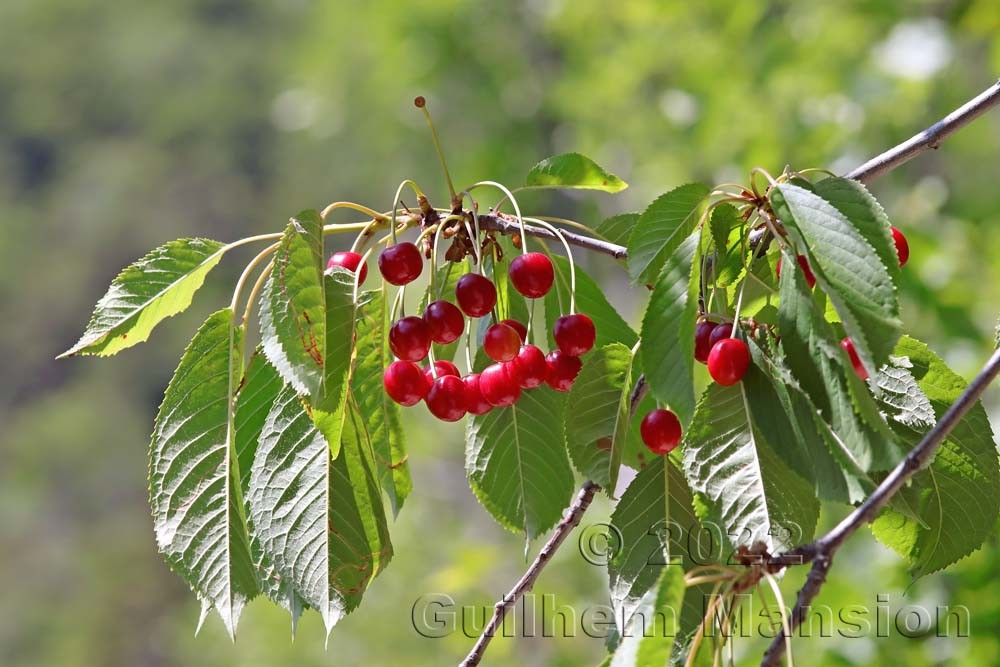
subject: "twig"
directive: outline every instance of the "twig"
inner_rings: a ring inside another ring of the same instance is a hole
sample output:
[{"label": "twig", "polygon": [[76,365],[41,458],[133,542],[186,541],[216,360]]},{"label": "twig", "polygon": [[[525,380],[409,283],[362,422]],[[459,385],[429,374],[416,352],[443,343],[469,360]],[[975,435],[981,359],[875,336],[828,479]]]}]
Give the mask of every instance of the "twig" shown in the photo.
[{"label": "twig", "polygon": [[[878,513],[908,480],[927,464],[946,437],[976,403],[984,391],[1000,372],[1000,350],[997,350],[982,370],[940,420],[892,471],[864,502],[830,531],[811,544],[794,550],[794,562],[803,562],[811,557],[813,565],[805,583],[800,591],[790,619],[790,628],[793,632],[805,619],[812,601],[817,595],[825,580],[835,554],[844,541],[864,525],[874,520]],[[785,635],[783,629],[769,647],[762,660],[761,667],[776,667],[785,651]],[[788,554],[772,560],[769,564],[786,560]]]},{"label": "twig", "polygon": [[[625,259],[628,251],[625,247],[598,239],[566,231],[560,230],[566,241],[570,244],[596,252],[612,256],[616,259]],[[484,214],[479,216],[480,229],[497,231],[504,235],[520,234],[520,226],[518,222],[502,216]],[[525,225],[525,232],[531,236],[559,241],[558,235],[548,229],[531,225]]]}]

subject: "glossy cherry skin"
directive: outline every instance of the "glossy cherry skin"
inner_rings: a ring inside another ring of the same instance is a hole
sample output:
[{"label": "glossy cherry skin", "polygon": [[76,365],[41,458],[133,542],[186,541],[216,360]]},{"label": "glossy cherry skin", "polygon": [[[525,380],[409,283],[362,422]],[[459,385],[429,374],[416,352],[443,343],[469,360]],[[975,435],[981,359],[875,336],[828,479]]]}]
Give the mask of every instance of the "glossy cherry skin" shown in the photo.
[{"label": "glossy cherry skin", "polygon": [[428,394],[429,385],[422,369],[413,362],[397,360],[391,363],[383,373],[383,384],[386,392],[392,400],[404,406],[410,406],[414,405],[424,398]]},{"label": "glossy cherry skin", "polygon": [[718,325],[712,332],[709,338],[709,353],[711,349],[718,341],[732,336],[733,325],[730,323],[724,323]]},{"label": "glossy cherry skin", "polygon": [[481,317],[490,313],[496,303],[497,295],[495,286],[490,280],[481,275],[473,273],[467,273],[460,278],[456,284],[456,298],[458,305],[465,314],[471,317]]},{"label": "glossy cherry skin", "polygon": [[527,389],[538,387],[545,382],[548,375],[548,367],[544,353],[536,346],[528,344],[521,346],[515,358],[511,363],[521,387]]},{"label": "glossy cherry skin", "polygon": [[409,242],[403,242],[388,247],[380,253],[378,260],[379,270],[387,282],[398,286],[408,284],[421,275],[423,264],[423,260],[417,246]]},{"label": "glossy cherry skin", "polygon": [[435,342],[441,344],[448,344],[458,339],[463,334],[465,323],[464,316],[457,306],[445,300],[439,300],[429,303],[422,315],[428,326],[431,338]]},{"label": "glossy cherry skin", "polygon": [[725,386],[730,386],[739,382],[744,376],[751,362],[749,350],[743,341],[735,338],[726,338],[717,342],[712,348],[707,362],[709,373],[718,384]]},{"label": "glossy cherry skin", "polygon": [[861,380],[866,380],[869,378],[869,373],[862,363],[853,342],[849,337],[845,337],[840,343],[841,348],[847,353],[850,361],[855,372]]},{"label": "glossy cherry skin", "polygon": [[483,349],[491,359],[501,362],[508,362],[515,358],[521,346],[521,339],[517,331],[506,324],[499,323],[491,326],[486,331],[483,342]]},{"label": "glossy cherry skin", "polygon": [[[434,365],[438,378],[447,375],[457,377],[461,377],[461,373],[455,364],[446,360],[435,360]],[[430,365],[423,369],[426,378],[429,385],[436,379]]]},{"label": "glossy cherry skin", "polygon": [[650,411],[643,419],[640,426],[640,434],[645,445],[653,454],[665,455],[672,451],[680,442],[682,433],[681,425],[676,415],[670,410],[660,408]]},{"label": "glossy cherry skin", "polygon": [[396,322],[391,328],[389,334],[390,349],[397,358],[407,361],[421,361],[427,356],[431,343],[430,332],[425,322],[422,318],[414,316],[408,316]]},{"label": "glossy cherry skin", "polygon": [[490,404],[499,407],[511,406],[520,398],[521,388],[515,377],[511,374],[506,364],[496,363],[484,369],[480,375],[479,386],[483,396]]},{"label": "glossy cherry skin", "polygon": [[711,348],[710,337],[713,331],[717,328],[717,324],[710,321],[704,320],[696,323],[694,358],[701,363],[707,363],[707,359]]},{"label": "glossy cherry skin", "polygon": [[361,267],[358,282],[359,285],[365,282],[368,272],[367,263],[362,263],[362,256],[356,252],[344,251],[333,253],[327,264],[327,270],[337,266],[344,268],[352,272],[356,272],[360,264]]},{"label": "glossy cherry skin", "polygon": [[450,375],[441,375],[432,383],[426,398],[426,403],[430,412],[440,420],[448,422],[458,421],[466,415],[465,398],[465,386],[460,377]]},{"label": "glossy cherry skin", "polygon": [[534,252],[528,252],[514,258],[510,265],[508,274],[512,284],[519,293],[529,298],[539,298],[545,296],[551,288],[554,278],[553,266],[549,258],[545,254]]},{"label": "glossy cherry skin", "polygon": [[468,413],[474,415],[482,415],[487,413],[495,407],[485,399],[480,388],[480,374],[473,374],[465,376],[462,380],[464,387],[465,408]]},{"label": "glossy cherry skin", "polygon": [[582,361],[577,356],[569,355],[559,350],[551,351],[545,358],[547,367],[546,383],[553,389],[565,392],[570,390],[582,367]]},{"label": "glossy cherry skin", "polygon": [[907,263],[910,252],[908,242],[906,238],[900,230],[893,226],[891,230],[898,256],[900,268]]},{"label": "glossy cherry skin", "polygon": [[518,332],[522,343],[527,342],[527,327],[519,321],[514,319],[505,319],[499,323],[509,326]]},{"label": "glossy cherry skin", "polygon": [[[807,285],[811,289],[815,286],[816,280],[815,276],[811,270],[807,258],[803,255],[797,255],[797,261],[805,277]],[[782,259],[780,256],[776,264],[776,275],[780,280]]]},{"label": "glossy cherry skin", "polygon": [[590,317],[581,313],[559,317],[553,328],[553,335],[556,343],[560,350],[571,356],[579,356],[586,353],[594,346],[596,335],[594,323]]}]

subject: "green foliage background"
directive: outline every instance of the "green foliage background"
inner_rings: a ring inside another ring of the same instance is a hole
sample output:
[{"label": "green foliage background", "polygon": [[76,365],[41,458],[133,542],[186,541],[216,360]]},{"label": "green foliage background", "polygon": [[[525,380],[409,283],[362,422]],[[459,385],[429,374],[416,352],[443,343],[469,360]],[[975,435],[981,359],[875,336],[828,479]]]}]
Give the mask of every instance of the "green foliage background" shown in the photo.
[{"label": "green foliage background", "polygon": [[[306,614],[292,644],[284,612],[263,603],[249,606],[235,647],[214,617],[196,639],[197,602],[156,553],[147,503],[146,450],[154,413],[175,362],[197,324],[229,298],[225,277],[235,277],[238,262],[225,261],[193,308],[154,333],[155,344],[126,351],[114,362],[51,360],[75,341],[93,303],[120,268],[166,240],[195,235],[225,240],[280,229],[295,211],[346,198],[386,207],[399,180],[410,176],[444,200],[444,187],[422,118],[410,105],[415,94],[427,95],[457,180],[518,181],[539,158],[573,149],[592,156],[633,185],[623,195],[526,195],[526,206],[597,223],[605,215],[643,208],[656,195],[688,180],[742,181],[750,167],[823,166],[843,170],[924,127],[990,83],[1000,70],[1000,7],[991,0],[829,3],[520,0],[516,2],[180,0],[134,3],[94,0],[5,0],[0,6],[0,304],[6,321],[0,331],[0,665],[252,665],[455,664],[473,642],[460,634],[424,640],[411,629],[411,605],[420,593],[447,592],[461,605],[490,605],[523,570],[521,538],[501,530],[475,501],[464,478],[461,428],[433,423],[418,409],[408,419],[415,491],[394,527],[395,561],[373,586],[362,609],[337,625],[326,653],[319,615]],[[903,318],[908,329],[937,348],[952,366],[970,375],[991,350],[1000,292],[1000,188],[1000,113],[963,130],[942,148],[877,181],[872,189],[910,240],[912,256],[903,280]],[[843,549],[821,603],[876,607],[876,593],[888,594],[893,613],[908,603],[966,605],[973,613],[970,639],[906,638],[798,641],[796,656],[804,664],[994,664],[1000,661],[1000,552],[995,541],[948,572],[911,585],[902,562],[865,535]],[[603,641],[584,636],[578,622],[575,638],[499,640],[491,647],[490,665],[582,665],[600,661]],[[573,536],[537,588],[578,609],[607,602],[606,574],[579,557]],[[603,257],[581,260],[634,323],[645,295],[627,290],[625,275]],[[761,645],[742,641],[736,649],[750,661]],[[993,417],[1000,415],[1000,395],[994,389],[986,403]],[[587,520],[606,520],[609,507],[599,504]],[[794,572],[783,585],[793,592],[802,576]]]}]

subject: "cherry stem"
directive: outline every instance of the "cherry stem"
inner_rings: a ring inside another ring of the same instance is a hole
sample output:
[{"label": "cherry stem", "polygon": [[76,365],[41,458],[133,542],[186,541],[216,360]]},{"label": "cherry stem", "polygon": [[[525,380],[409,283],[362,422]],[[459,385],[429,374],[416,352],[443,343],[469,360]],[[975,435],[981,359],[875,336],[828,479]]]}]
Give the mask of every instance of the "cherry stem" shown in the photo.
[{"label": "cherry stem", "polygon": [[430,129],[434,146],[447,182],[452,202],[457,200],[456,192],[453,183],[446,161],[439,137],[429,112],[426,106],[426,101],[421,98],[417,99],[421,102],[417,104],[423,113]]},{"label": "cherry stem", "polygon": [[596,230],[582,223],[572,220],[560,217],[550,216],[532,216],[534,219],[548,221],[546,222],[556,223],[576,228],[606,242],[611,242],[607,237]]},{"label": "cherry stem", "polygon": [[401,182],[397,190],[392,204],[391,223],[391,236],[392,244],[395,245],[397,241],[396,234],[396,225],[398,206],[402,192],[405,187],[410,187],[414,192],[418,198],[423,196],[423,193],[414,181],[407,179]]},{"label": "cherry stem", "polygon": [[527,254],[527,236],[523,218],[518,203],[509,189],[501,183],[487,180],[478,182],[469,187],[465,192],[469,192],[477,187],[488,186],[498,189],[505,194],[506,198],[510,200],[516,215],[521,233],[521,244],[522,254]]},{"label": "cherry stem", "polygon": [[319,215],[325,221],[334,210],[342,208],[352,209],[366,214],[372,217],[375,221],[385,222],[389,220],[389,216],[378,212],[371,208],[357,203],[346,201],[338,201],[327,205]]},{"label": "cherry stem", "polygon": [[255,282],[248,297],[241,322],[245,325],[249,320],[257,297],[263,285],[270,273],[273,266],[273,259],[264,269],[260,274],[258,278]]},{"label": "cherry stem", "polygon": [[[471,242],[473,248],[477,266],[477,270],[480,275],[484,275],[484,263],[481,250],[480,231],[478,216],[476,209],[476,203],[468,189],[462,191],[459,202],[467,198],[470,204],[470,214],[472,218],[472,224],[474,229],[474,233]],[[468,223],[466,225],[468,229]]]},{"label": "cherry stem", "polygon": [[280,243],[274,243],[262,251],[250,261],[241,274],[236,284],[230,305],[230,309],[235,312],[239,302],[242,290],[251,273],[261,261],[265,259],[279,248]]}]

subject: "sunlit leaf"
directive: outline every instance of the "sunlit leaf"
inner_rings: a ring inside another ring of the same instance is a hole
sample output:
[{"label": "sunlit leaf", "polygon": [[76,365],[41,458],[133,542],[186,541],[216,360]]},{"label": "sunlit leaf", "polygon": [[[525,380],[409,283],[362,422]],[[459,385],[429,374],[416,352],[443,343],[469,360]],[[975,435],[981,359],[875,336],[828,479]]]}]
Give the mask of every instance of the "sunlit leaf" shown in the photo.
[{"label": "sunlit leaf", "polygon": [[615,175],[608,172],[592,160],[578,153],[567,153],[548,158],[533,166],[526,179],[526,186],[532,188],[558,188],[591,189],[614,193],[627,189],[628,184]]}]

